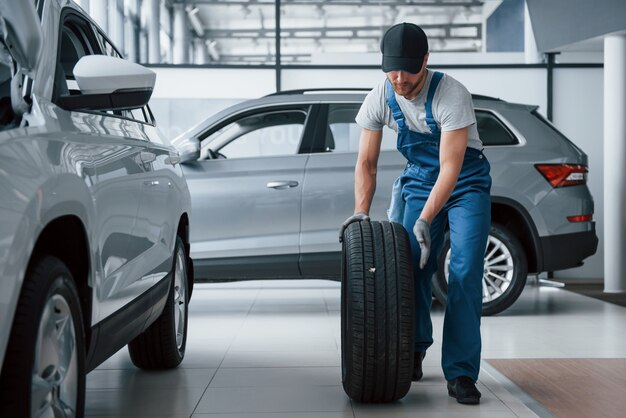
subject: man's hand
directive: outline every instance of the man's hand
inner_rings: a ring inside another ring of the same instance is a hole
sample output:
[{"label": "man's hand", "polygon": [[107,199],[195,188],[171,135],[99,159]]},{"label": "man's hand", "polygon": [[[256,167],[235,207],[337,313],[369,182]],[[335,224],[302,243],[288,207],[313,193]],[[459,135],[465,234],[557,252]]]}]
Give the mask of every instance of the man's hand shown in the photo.
[{"label": "man's hand", "polygon": [[419,265],[420,269],[423,269],[427,262],[430,254],[431,239],[430,234],[430,226],[428,222],[421,218],[419,218],[414,225],[413,232],[420,246],[421,252],[420,262]]},{"label": "man's hand", "polygon": [[339,242],[343,242],[343,235],[345,230],[351,223],[359,221],[369,221],[370,219],[369,215],[364,212],[356,212],[351,216],[344,221],[341,227],[339,235]]}]

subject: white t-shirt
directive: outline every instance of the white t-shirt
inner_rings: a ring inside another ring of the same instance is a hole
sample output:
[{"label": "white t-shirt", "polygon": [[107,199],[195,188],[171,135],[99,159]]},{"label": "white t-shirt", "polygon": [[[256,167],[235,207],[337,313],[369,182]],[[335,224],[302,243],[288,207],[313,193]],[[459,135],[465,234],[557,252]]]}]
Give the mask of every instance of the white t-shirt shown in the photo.
[{"label": "white t-shirt", "polygon": [[[443,75],[435,92],[432,105],[433,116],[442,132],[468,127],[468,146],[479,150],[483,148],[476,126],[476,121],[471,94],[462,84],[447,74]],[[386,78],[368,93],[356,117],[356,121],[359,126],[366,129],[377,131],[381,130],[386,125],[397,132],[397,126],[390,109],[386,102]],[[395,94],[396,99],[410,130],[423,133],[431,133],[425,120],[425,104],[432,77],[435,72],[428,70],[427,79],[419,94],[412,100],[407,100],[402,96]]]}]

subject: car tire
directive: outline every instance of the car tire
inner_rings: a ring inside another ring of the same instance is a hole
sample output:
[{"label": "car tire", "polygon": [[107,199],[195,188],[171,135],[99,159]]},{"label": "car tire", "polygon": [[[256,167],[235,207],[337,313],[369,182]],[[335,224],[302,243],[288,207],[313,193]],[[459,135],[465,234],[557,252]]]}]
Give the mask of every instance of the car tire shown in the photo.
[{"label": "car tire", "polygon": [[187,269],[187,259],[183,242],[180,237],[177,237],[174,255],[172,280],[164,309],[160,316],[142,333],[133,339],[128,345],[130,357],[134,365],[142,369],[153,370],[175,368],[181,363],[184,357],[186,345],[188,318],[188,303],[189,299]]},{"label": "car tire", "polygon": [[392,402],[405,396],[410,389],[414,347],[414,289],[409,238],[407,233],[401,225],[387,222],[364,221],[350,224],[344,233],[342,252],[341,325],[342,379],[345,392],[351,398],[360,402]]},{"label": "car tire", "polygon": [[[482,316],[494,315],[507,309],[518,299],[524,288],[528,272],[528,267],[526,255],[520,242],[508,229],[500,224],[493,223],[491,227],[485,254],[485,272],[483,276],[483,291]],[[447,283],[450,248],[449,234],[446,234],[444,245],[438,260],[438,271],[433,277],[433,293],[437,300],[445,306],[447,299]]]},{"label": "car tire", "polygon": [[29,266],[20,294],[0,377],[0,413],[2,417],[57,416],[83,416],[85,397],[85,342],[80,299],[70,271],[62,261],[55,257],[43,256],[33,260]]}]

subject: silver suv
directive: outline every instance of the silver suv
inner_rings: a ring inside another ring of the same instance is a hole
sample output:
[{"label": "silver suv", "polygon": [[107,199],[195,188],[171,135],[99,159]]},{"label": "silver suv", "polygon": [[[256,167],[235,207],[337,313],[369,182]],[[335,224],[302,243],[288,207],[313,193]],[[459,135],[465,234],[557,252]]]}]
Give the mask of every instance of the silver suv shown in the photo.
[{"label": "silver suv", "polygon": [[[180,151],[192,198],[191,254],[198,279],[233,279],[299,277],[339,278],[340,272],[339,225],[354,209],[354,174],[360,131],[354,120],[366,93],[309,90],[285,92],[237,104],[213,116],[174,140]],[[592,216],[594,209],[593,200],[586,184],[587,156],[540,115],[536,106],[515,104],[483,96],[474,96],[478,129],[492,168],[492,228],[485,254],[485,271],[483,281],[483,314],[492,314],[504,310],[515,301],[523,289],[528,272],[552,271],[580,265],[585,258],[595,253],[597,242]],[[377,187],[371,210],[372,219],[385,219],[394,180],[402,171],[407,162],[396,149],[395,132],[385,129],[378,166]],[[441,255],[439,273],[433,278],[435,296],[445,303],[449,246],[447,242]]]},{"label": "silver suv", "polygon": [[107,37],[81,9],[67,1],[0,0],[0,413],[1,417],[84,416],[85,374],[128,343],[132,361],[139,367],[150,369],[176,367],[184,357],[187,331],[187,307],[193,283],[188,241],[190,197],[176,151],[158,132],[147,104],[155,82],[154,72],[123,60]]}]

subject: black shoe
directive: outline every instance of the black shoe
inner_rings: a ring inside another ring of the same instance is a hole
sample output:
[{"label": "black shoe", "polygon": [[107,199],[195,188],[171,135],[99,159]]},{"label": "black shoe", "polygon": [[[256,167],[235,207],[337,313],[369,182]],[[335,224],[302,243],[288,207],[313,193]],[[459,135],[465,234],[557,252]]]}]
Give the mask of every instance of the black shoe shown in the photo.
[{"label": "black shoe", "polygon": [[412,376],[412,381],[419,381],[423,376],[422,366],[422,362],[426,354],[425,352],[415,352],[414,355],[414,364]]},{"label": "black shoe", "polygon": [[475,382],[470,378],[466,376],[462,376],[447,382],[449,383],[447,385],[449,396],[456,398],[457,402],[463,404],[478,404],[480,400],[481,394],[476,387]]}]

